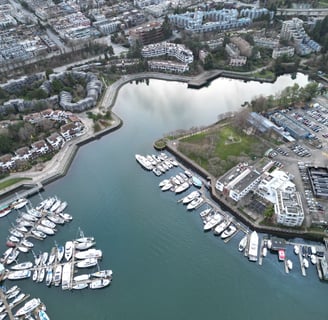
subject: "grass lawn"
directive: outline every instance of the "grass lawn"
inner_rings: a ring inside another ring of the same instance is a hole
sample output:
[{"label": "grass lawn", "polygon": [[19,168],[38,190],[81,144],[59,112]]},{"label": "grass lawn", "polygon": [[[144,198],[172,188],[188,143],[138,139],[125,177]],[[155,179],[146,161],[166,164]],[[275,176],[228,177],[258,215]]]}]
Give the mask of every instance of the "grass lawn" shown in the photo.
[{"label": "grass lawn", "polygon": [[180,140],[179,150],[208,171],[215,175],[222,174],[237,164],[238,162],[247,160],[245,159],[253,160],[257,158],[261,158],[267,148],[256,136],[240,133],[233,127],[229,125],[223,127],[212,129],[207,132],[202,132]]},{"label": "grass lawn", "polygon": [[28,178],[11,178],[13,179],[9,179],[1,182],[0,180],[0,190],[8,187],[17,183],[18,182],[25,180],[32,180]]}]

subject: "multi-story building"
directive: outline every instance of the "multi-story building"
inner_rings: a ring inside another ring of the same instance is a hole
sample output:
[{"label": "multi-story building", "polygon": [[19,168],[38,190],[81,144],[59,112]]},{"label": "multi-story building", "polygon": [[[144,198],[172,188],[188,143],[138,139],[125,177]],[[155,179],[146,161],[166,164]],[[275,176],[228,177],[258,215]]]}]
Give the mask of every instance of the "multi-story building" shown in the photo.
[{"label": "multi-story building", "polygon": [[188,64],[184,63],[169,61],[156,61],[152,60],[148,62],[148,66],[151,70],[158,71],[174,72],[181,73],[189,71],[189,68]]},{"label": "multi-story building", "polygon": [[277,220],[277,223],[286,226],[294,227],[301,226],[303,222],[304,218],[304,213],[300,195],[299,192],[285,192],[281,190],[277,190],[276,195],[276,201],[274,207],[275,212]]},{"label": "multi-story building", "polygon": [[295,48],[290,46],[285,46],[287,47],[277,47],[273,49],[272,56],[273,59],[276,59],[280,57],[285,56],[291,57],[294,56],[295,50]]},{"label": "multi-story building", "polygon": [[235,44],[238,48],[242,56],[251,57],[252,53],[252,47],[247,41],[240,37],[231,37],[230,40],[231,43]]},{"label": "multi-story building", "polygon": [[153,43],[159,42],[163,40],[164,40],[164,34],[162,24],[163,23],[156,21],[147,24],[143,26],[140,26],[129,31],[129,41],[131,45],[135,45],[138,40],[142,45],[147,45]]},{"label": "multi-story building", "polygon": [[279,41],[278,39],[274,39],[270,38],[260,37],[254,36],[254,43],[256,46],[271,49],[273,49],[279,46]]},{"label": "multi-story building", "polygon": [[162,43],[149,44],[151,45],[144,46],[141,52],[143,57],[148,58],[166,55],[175,57],[178,60],[184,63],[188,63],[188,64],[193,62],[193,54],[191,50],[187,49],[184,45],[166,42],[160,42]]}]

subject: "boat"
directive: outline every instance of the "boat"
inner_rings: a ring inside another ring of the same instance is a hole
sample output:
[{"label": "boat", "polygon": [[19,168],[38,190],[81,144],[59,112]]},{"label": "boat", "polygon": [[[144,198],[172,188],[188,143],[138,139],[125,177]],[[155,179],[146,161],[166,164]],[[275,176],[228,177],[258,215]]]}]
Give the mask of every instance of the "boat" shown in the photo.
[{"label": "boat", "polygon": [[[21,251],[15,250],[7,257],[7,260],[6,258],[5,263],[9,265],[10,264],[14,262],[14,260],[15,262],[17,258],[20,252]],[[13,249],[12,247],[11,249]]]},{"label": "boat", "polygon": [[21,238],[25,237],[24,236],[24,234],[16,229],[17,228],[11,228],[9,231],[10,233],[16,237]]},{"label": "boat", "polygon": [[22,245],[17,245],[17,249],[21,252],[26,253],[31,249]]},{"label": "boat", "polygon": [[65,220],[61,217],[58,215],[49,215],[48,214],[47,219],[56,224],[61,224],[61,225],[65,223]]},{"label": "boat", "polygon": [[62,203],[60,199],[56,198],[55,202],[54,203],[50,208],[49,211],[52,212],[56,212],[56,210],[60,207],[61,203]]},{"label": "boat", "polygon": [[8,240],[7,242],[6,240],[6,246],[10,247],[14,247],[13,248],[17,246],[17,243],[12,242]]},{"label": "boat", "polygon": [[57,261],[60,263],[62,260],[64,256],[65,250],[64,246],[61,245],[57,247]]},{"label": "boat", "polygon": [[72,241],[67,241],[65,244],[65,251],[64,256],[67,262],[68,261],[71,259],[73,252],[73,247],[74,245]]},{"label": "boat", "polygon": [[311,263],[315,265],[316,263],[317,265],[317,259],[316,255],[312,254],[310,257]]},{"label": "boat", "polygon": [[16,222],[23,226],[28,227],[32,227],[34,226],[34,222],[33,221],[29,221],[22,218],[18,218],[17,217]]},{"label": "boat", "polygon": [[299,255],[300,249],[298,245],[294,245],[294,253],[297,255]]},{"label": "boat", "polygon": [[290,271],[291,269],[292,271],[293,265],[292,261],[288,259],[286,262],[287,266],[287,267]]},{"label": "boat", "polygon": [[232,236],[237,230],[237,228],[232,224],[231,223],[228,227],[228,228],[225,229],[221,235],[221,238],[224,239],[225,239]]},{"label": "boat", "polygon": [[2,207],[0,210],[0,218],[7,216],[11,211],[12,210],[10,206],[4,206],[6,207]]},{"label": "boat", "polygon": [[55,286],[59,286],[62,278],[62,265],[58,264],[55,269],[55,271],[53,277],[53,281]]},{"label": "boat", "polygon": [[11,236],[10,235],[8,239],[10,242],[17,243],[21,241],[18,237],[17,237],[13,235],[12,235]]},{"label": "boat", "polygon": [[[221,220],[215,225],[211,228],[215,227],[214,231],[214,235],[220,235],[230,224],[232,222],[228,219],[224,219],[222,222],[223,217],[221,215]],[[205,229],[206,223],[204,226],[204,231]],[[211,221],[207,222],[208,223]]]},{"label": "boat", "polygon": [[48,218],[42,218],[40,222],[43,226],[53,229],[56,227],[56,224],[53,222],[47,219]]},{"label": "boat", "polygon": [[6,292],[6,299],[9,300],[14,298],[20,293],[20,289],[18,287],[17,289],[8,294]]},{"label": "boat", "polygon": [[78,282],[85,281],[89,279],[90,277],[90,275],[88,274],[84,274],[76,276],[73,278],[73,281]]},{"label": "boat", "polygon": [[13,307],[22,301],[26,296],[24,293],[20,293],[9,305],[9,307],[13,308],[11,307]]},{"label": "boat", "polygon": [[113,277],[112,276],[113,273],[112,270],[108,269],[109,270],[102,270],[95,272],[91,274],[92,277],[103,278]]},{"label": "boat", "polygon": [[37,281],[38,277],[38,269],[34,269],[33,276],[32,274],[32,279],[34,282]]},{"label": "boat", "polygon": [[68,204],[66,201],[63,201],[55,212],[57,214],[61,213],[62,212],[67,208]]},{"label": "boat", "polygon": [[201,218],[203,218],[207,217],[212,210],[212,209],[210,206],[209,208],[202,210],[199,214]]},{"label": "boat", "polygon": [[17,310],[14,316],[17,317],[19,317],[27,314],[31,312],[37,308],[41,303],[40,299],[38,298],[33,298],[24,304],[24,306]]},{"label": "boat", "polygon": [[40,320],[50,320],[49,315],[48,317],[47,313],[43,310],[42,309],[38,311],[38,316]]},{"label": "boat", "polygon": [[200,188],[201,188],[203,184],[201,180],[195,176],[192,176],[192,183],[195,187]]},{"label": "boat", "polygon": [[53,277],[53,270],[52,266],[49,266],[46,270],[46,285],[49,286],[51,285]]},{"label": "boat", "polygon": [[38,274],[37,282],[42,282],[44,280],[46,273],[46,269],[47,268],[43,267],[39,269]]},{"label": "boat", "polygon": [[79,242],[82,243],[87,242],[91,242],[95,240],[94,237],[90,236],[90,237],[83,236],[83,232],[82,234],[82,237],[75,239],[75,242]]},{"label": "boat", "polygon": [[90,285],[86,282],[79,282],[81,283],[77,283],[72,286],[72,289],[77,290],[81,290],[86,288]]},{"label": "boat", "polygon": [[80,250],[85,250],[90,248],[94,246],[96,243],[95,241],[92,241],[88,242],[76,242],[75,245],[75,249]]},{"label": "boat", "polygon": [[33,248],[34,246],[34,244],[26,239],[25,238],[19,243],[22,245],[29,248]]},{"label": "boat", "polygon": [[147,170],[151,170],[153,169],[153,165],[151,163],[146,157],[142,156],[143,155],[136,154],[135,157],[137,161],[143,168]]},{"label": "boat", "polygon": [[7,276],[8,279],[11,280],[16,280],[28,278],[31,276],[31,271],[29,270],[19,270],[15,271],[10,271]]},{"label": "boat", "polygon": [[281,249],[278,250],[278,255],[279,261],[284,261],[285,259],[285,250]]},{"label": "boat", "polygon": [[262,249],[262,256],[265,257],[267,256],[267,248],[264,246]]},{"label": "boat", "polygon": [[257,261],[258,257],[258,251],[259,237],[256,231],[253,231],[250,236],[249,245],[248,257],[249,261]]},{"label": "boat", "polygon": [[23,219],[31,222],[35,222],[39,219],[37,217],[28,213],[23,213],[22,215],[21,213],[21,218],[23,218]]},{"label": "boat", "polygon": [[267,248],[270,249],[272,248],[272,240],[270,239],[268,239],[267,244]]},{"label": "boat", "polygon": [[189,182],[185,181],[187,182],[185,182],[180,185],[176,187],[175,192],[176,194],[181,193],[188,189],[190,186]]},{"label": "boat", "polygon": [[246,248],[248,240],[248,235],[246,234],[240,241],[239,243],[238,250],[241,252]]},{"label": "boat", "polygon": [[169,179],[165,179],[163,180],[159,183],[159,187],[162,187],[169,182],[171,181]]},{"label": "boat", "polygon": [[92,267],[97,265],[98,260],[95,258],[86,258],[88,259],[80,260],[80,261],[76,263],[76,267],[79,268],[87,268]]},{"label": "boat", "polygon": [[92,248],[85,251],[80,251],[75,253],[75,258],[78,259],[82,259],[93,258],[100,259],[102,256],[102,251],[98,249],[97,249]]},{"label": "boat", "polygon": [[309,263],[307,259],[305,258],[303,258],[302,263],[305,268],[308,268],[309,267]]},{"label": "boat", "polygon": [[92,280],[94,281],[90,282],[89,287],[91,289],[98,289],[103,288],[107,286],[111,283],[111,279],[101,278],[102,279]]},{"label": "boat", "polygon": [[191,210],[195,209],[201,205],[204,201],[205,200],[201,197],[199,197],[190,202],[187,206],[187,210]]},{"label": "boat", "polygon": [[187,195],[187,196],[182,199],[182,203],[184,204],[188,204],[189,203],[200,196],[200,193],[197,191],[192,191],[192,192]]},{"label": "boat", "polygon": [[63,218],[66,222],[72,221],[73,218],[70,214],[66,213],[60,213],[59,216]]},{"label": "boat", "polygon": [[42,256],[41,252],[40,254],[35,256],[34,258],[34,262],[36,266],[40,266],[39,265],[41,262]]},{"label": "boat", "polygon": [[6,296],[7,295],[13,292],[19,288],[17,287],[19,286],[15,285],[14,286],[5,291]]},{"label": "boat", "polygon": [[28,204],[28,200],[25,198],[20,198],[11,203],[11,208],[18,210],[22,208]]},{"label": "boat", "polygon": [[159,168],[155,167],[156,168],[152,168],[154,169],[152,170],[155,175],[158,176],[162,175],[162,172]]},{"label": "boat", "polygon": [[162,191],[166,191],[172,188],[173,186],[174,185],[170,182],[167,183],[162,187],[161,188]]},{"label": "boat", "polygon": [[32,267],[33,265],[33,263],[29,261],[27,262],[23,262],[15,265],[11,267],[11,270],[19,270],[28,269]]},{"label": "boat", "polygon": [[50,254],[46,251],[42,253],[40,264],[42,267],[42,265],[45,266],[47,262],[49,255]]},{"label": "boat", "polygon": [[20,225],[18,225],[14,228],[17,230],[23,233],[24,233],[28,232],[28,228],[27,230],[26,226]]},{"label": "boat", "polygon": [[28,209],[27,212],[28,214],[33,216],[37,218],[41,218],[42,217],[42,213],[34,208],[30,208],[32,209]]},{"label": "boat", "polygon": [[49,197],[51,198],[47,198],[45,201],[45,203],[43,207],[44,210],[47,211],[51,208],[54,203],[55,203],[56,199],[55,197]]},{"label": "boat", "polygon": [[36,226],[36,230],[40,231],[46,234],[47,235],[54,235],[56,231],[56,229],[50,228],[46,226],[40,224]]},{"label": "boat", "polygon": [[55,262],[55,261],[57,257],[57,247],[53,247],[51,250],[48,261],[48,263],[46,264],[51,265]]},{"label": "boat", "polygon": [[31,229],[31,233],[38,238],[43,239],[45,239],[47,236],[45,233],[39,230],[37,230],[33,229],[32,231]]}]

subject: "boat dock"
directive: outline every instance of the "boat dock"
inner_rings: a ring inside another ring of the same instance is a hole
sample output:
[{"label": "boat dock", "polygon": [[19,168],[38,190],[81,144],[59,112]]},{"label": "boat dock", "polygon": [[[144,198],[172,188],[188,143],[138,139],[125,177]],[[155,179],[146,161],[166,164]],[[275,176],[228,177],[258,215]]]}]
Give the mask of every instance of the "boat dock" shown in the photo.
[{"label": "boat dock", "polygon": [[12,308],[14,308],[16,307],[29,298],[30,296],[29,294],[25,295],[23,299],[16,303],[12,306],[9,305],[5,294],[1,289],[0,292],[0,301],[2,301],[4,306],[5,306],[5,311],[7,314],[10,320],[14,320],[18,318],[15,318],[12,312]]}]

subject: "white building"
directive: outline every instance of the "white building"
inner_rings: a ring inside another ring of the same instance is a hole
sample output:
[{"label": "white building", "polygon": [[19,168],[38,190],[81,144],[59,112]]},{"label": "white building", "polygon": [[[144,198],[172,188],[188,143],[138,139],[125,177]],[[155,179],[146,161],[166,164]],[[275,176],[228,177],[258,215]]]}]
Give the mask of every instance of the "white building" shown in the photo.
[{"label": "white building", "polygon": [[295,50],[294,48],[290,46],[285,46],[287,47],[282,47],[278,48],[278,47],[273,49],[272,56],[273,59],[277,59],[278,57],[285,56],[291,57],[294,56]]},{"label": "white building", "polygon": [[277,223],[286,226],[296,227],[302,225],[304,218],[304,213],[302,205],[301,198],[299,192],[284,192],[281,190],[276,190],[276,202],[274,206],[275,213],[277,218]]}]

